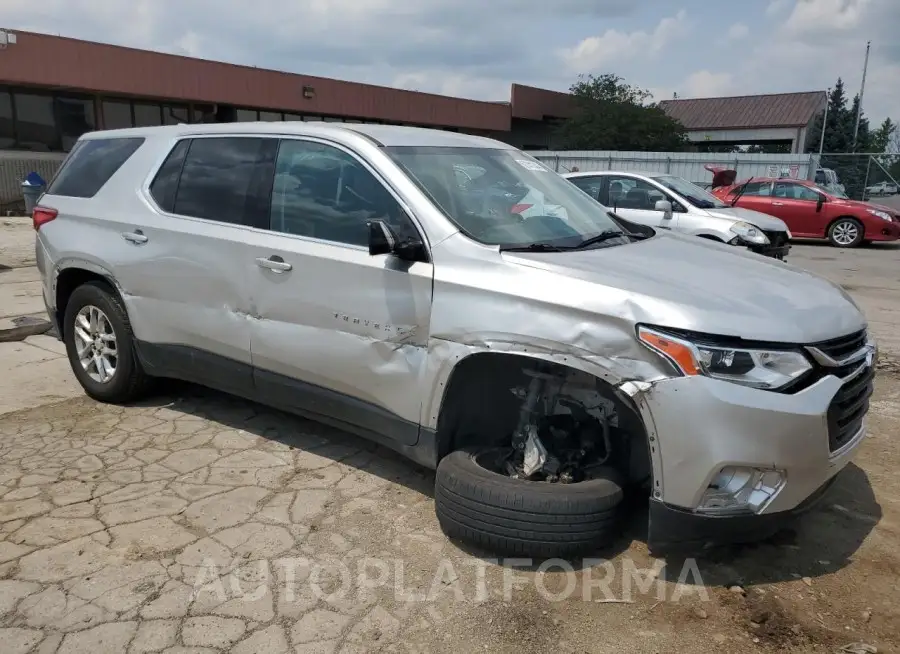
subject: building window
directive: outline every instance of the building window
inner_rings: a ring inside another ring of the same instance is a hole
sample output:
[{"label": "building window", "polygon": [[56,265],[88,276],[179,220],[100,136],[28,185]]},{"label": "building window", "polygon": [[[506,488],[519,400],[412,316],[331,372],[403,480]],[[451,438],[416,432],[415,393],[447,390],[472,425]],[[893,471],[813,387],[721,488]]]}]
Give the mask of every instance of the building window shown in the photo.
[{"label": "building window", "polygon": [[290,113],[285,112],[284,115],[284,121],[302,121],[304,118],[302,114]]},{"label": "building window", "polygon": [[146,127],[159,126],[163,124],[161,116],[161,107],[157,104],[136,103],[134,105],[134,118],[136,127]]},{"label": "building window", "polygon": [[0,89],[0,149],[11,148],[15,145],[15,133],[13,120],[12,103],[11,93],[4,89]]},{"label": "building window", "polygon": [[61,146],[54,109],[54,103],[52,95],[44,95],[21,93],[14,93],[13,96],[16,110],[18,146],[21,149],[36,151],[59,151]]},{"label": "building window", "polygon": [[175,125],[181,123],[187,124],[190,123],[190,111],[187,105],[173,105],[163,105],[163,117],[165,125]]},{"label": "building window", "polygon": [[56,96],[56,109],[63,150],[69,152],[82,134],[96,129],[95,110],[94,100],[90,98],[82,98],[66,96]]},{"label": "building window", "polygon": [[259,120],[269,122],[279,122],[283,120],[282,114],[279,112],[263,111],[259,111]]},{"label": "building window", "polygon": [[244,109],[238,109],[236,113],[237,113],[237,122],[255,122],[259,120],[259,116],[258,111],[254,110]]},{"label": "building window", "polygon": [[127,101],[104,100],[102,103],[103,121],[104,129],[116,129],[129,128],[134,126],[131,103]]},{"label": "building window", "polygon": [[304,115],[302,118],[303,121],[315,122],[319,122],[322,121],[322,117],[320,116]]}]

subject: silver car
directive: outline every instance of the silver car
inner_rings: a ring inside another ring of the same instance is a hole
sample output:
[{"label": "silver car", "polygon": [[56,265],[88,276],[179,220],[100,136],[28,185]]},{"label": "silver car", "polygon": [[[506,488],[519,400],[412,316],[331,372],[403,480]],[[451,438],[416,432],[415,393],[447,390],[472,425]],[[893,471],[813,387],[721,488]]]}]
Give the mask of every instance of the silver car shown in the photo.
[{"label": "silver car", "polygon": [[687,544],[760,538],[812,505],[856,452],[864,435],[875,353],[862,312],[838,286],[801,270],[721,244],[625,222],[533,158],[500,142],[462,134],[403,127],[294,122],[172,126],[92,133],[82,137],[32,213],[47,310],[66,346],[74,374],[89,396],[113,404],[134,401],[160,377],[187,380],[320,420],[385,445],[436,471],[435,507],[445,533],[499,552],[549,557],[588,551],[619,536],[625,490],[642,489],[651,496],[649,542],[654,551]]},{"label": "silver car", "polygon": [[625,219],[636,223],[680,232],[747,248],[762,255],[784,260],[789,251],[790,231],[782,220],[760,212],[732,206],[685,179],[665,173],[643,173],[627,171],[596,171],[563,174],[567,179]]}]

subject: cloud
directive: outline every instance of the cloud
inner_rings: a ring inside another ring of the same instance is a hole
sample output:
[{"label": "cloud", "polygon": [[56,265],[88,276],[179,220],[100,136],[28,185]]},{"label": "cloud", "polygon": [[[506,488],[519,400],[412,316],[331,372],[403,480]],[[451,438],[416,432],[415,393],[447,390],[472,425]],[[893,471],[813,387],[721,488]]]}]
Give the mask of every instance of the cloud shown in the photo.
[{"label": "cloud", "polygon": [[690,74],[685,80],[684,85],[684,91],[679,93],[679,97],[712,97],[728,95],[734,92],[734,81],[732,75],[728,73],[714,73],[707,70],[701,70]]},{"label": "cloud", "polygon": [[785,11],[790,7],[792,0],[771,0],[767,6],[765,12],[766,16],[773,17]]},{"label": "cloud", "polygon": [[750,31],[748,26],[742,23],[736,23],[731,25],[726,33],[728,40],[733,41],[744,39],[749,35]]},{"label": "cloud", "polygon": [[614,64],[630,58],[657,54],[688,31],[687,14],[681,9],[675,16],[663,18],[652,31],[637,30],[630,32],[625,32],[614,29],[607,29],[602,35],[585,38],[573,47],[562,49],[559,55],[569,70],[579,73],[595,72]]}]

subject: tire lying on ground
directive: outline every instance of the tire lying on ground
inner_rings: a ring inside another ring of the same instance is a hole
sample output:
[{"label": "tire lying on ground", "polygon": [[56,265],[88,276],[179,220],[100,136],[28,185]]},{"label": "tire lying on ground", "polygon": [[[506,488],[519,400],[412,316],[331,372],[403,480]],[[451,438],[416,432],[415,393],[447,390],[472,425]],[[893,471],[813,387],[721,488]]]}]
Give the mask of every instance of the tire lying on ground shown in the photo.
[{"label": "tire lying on ground", "polygon": [[482,447],[459,450],[445,456],[438,465],[435,484],[435,509],[441,527],[447,536],[499,555],[549,558],[580,555],[609,544],[618,534],[619,509],[623,498],[622,479],[615,469],[605,468],[593,474],[593,478],[582,482],[566,484],[515,479],[490,469],[479,463],[496,455],[499,449]]}]

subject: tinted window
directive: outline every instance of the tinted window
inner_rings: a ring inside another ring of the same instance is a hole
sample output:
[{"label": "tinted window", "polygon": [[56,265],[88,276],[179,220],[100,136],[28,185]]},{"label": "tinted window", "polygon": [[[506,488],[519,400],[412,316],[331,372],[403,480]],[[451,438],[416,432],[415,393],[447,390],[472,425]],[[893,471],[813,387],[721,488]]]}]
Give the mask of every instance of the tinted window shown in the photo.
[{"label": "tinted window", "polygon": [[655,210],[655,202],[666,199],[665,194],[652,184],[642,180],[631,178],[609,176],[609,204],[618,209]]},{"label": "tinted window", "polygon": [[7,91],[0,89],[0,148],[9,148],[13,146],[15,142],[11,95]]},{"label": "tinted window", "polygon": [[159,105],[153,104],[148,104],[134,103],[134,109],[135,127],[159,126],[162,124],[161,115],[161,109]]},{"label": "tinted window", "polygon": [[228,223],[264,226],[268,223],[268,204],[272,167],[278,142],[274,139],[226,137],[222,138],[201,138],[193,140],[187,153],[178,186],[174,206],[174,213]]},{"label": "tinted window", "polygon": [[185,155],[190,145],[190,140],[185,139],[178,142],[159,170],[150,187],[151,194],[161,209],[168,212],[173,212],[178,182],[184,161]]},{"label": "tinted window", "polygon": [[104,129],[114,129],[129,128],[134,126],[131,110],[131,103],[126,101],[117,101],[107,100],[102,102],[103,119]]},{"label": "tinted window", "polygon": [[582,177],[570,178],[570,180],[573,184],[587,193],[594,199],[599,199],[599,197],[602,185],[602,177],[596,176],[598,177]]},{"label": "tinted window", "polygon": [[18,138],[20,147],[31,150],[40,151],[59,150],[61,146],[55,118],[53,96],[19,93],[15,93],[14,98],[17,114]]},{"label": "tinted window", "polygon": [[259,116],[260,121],[274,122],[278,122],[282,121],[282,115],[280,112],[260,111]]},{"label": "tinted window", "polygon": [[96,129],[94,100],[89,98],[80,98],[60,96],[55,99],[62,142],[62,146],[65,151],[69,151],[83,134]]},{"label": "tinted window", "polygon": [[368,243],[367,221],[377,219],[386,221],[394,230],[400,239],[418,237],[417,231],[392,195],[361,163],[347,153],[327,145],[301,141],[287,140],[282,142],[278,155],[271,207],[271,230],[362,246]]},{"label": "tinted window", "polygon": [[259,118],[257,110],[238,109],[236,112],[236,120],[239,122],[256,122]]},{"label": "tinted window", "polygon": [[181,123],[187,124],[190,123],[190,114],[189,107],[185,105],[163,105],[164,125],[175,125]]},{"label": "tinted window", "polygon": [[78,143],[48,188],[48,194],[64,196],[86,198],[93,197],[111,177],[140,146],[144,142],[144,138],[124,138],[120,139],[91,139]]}]

